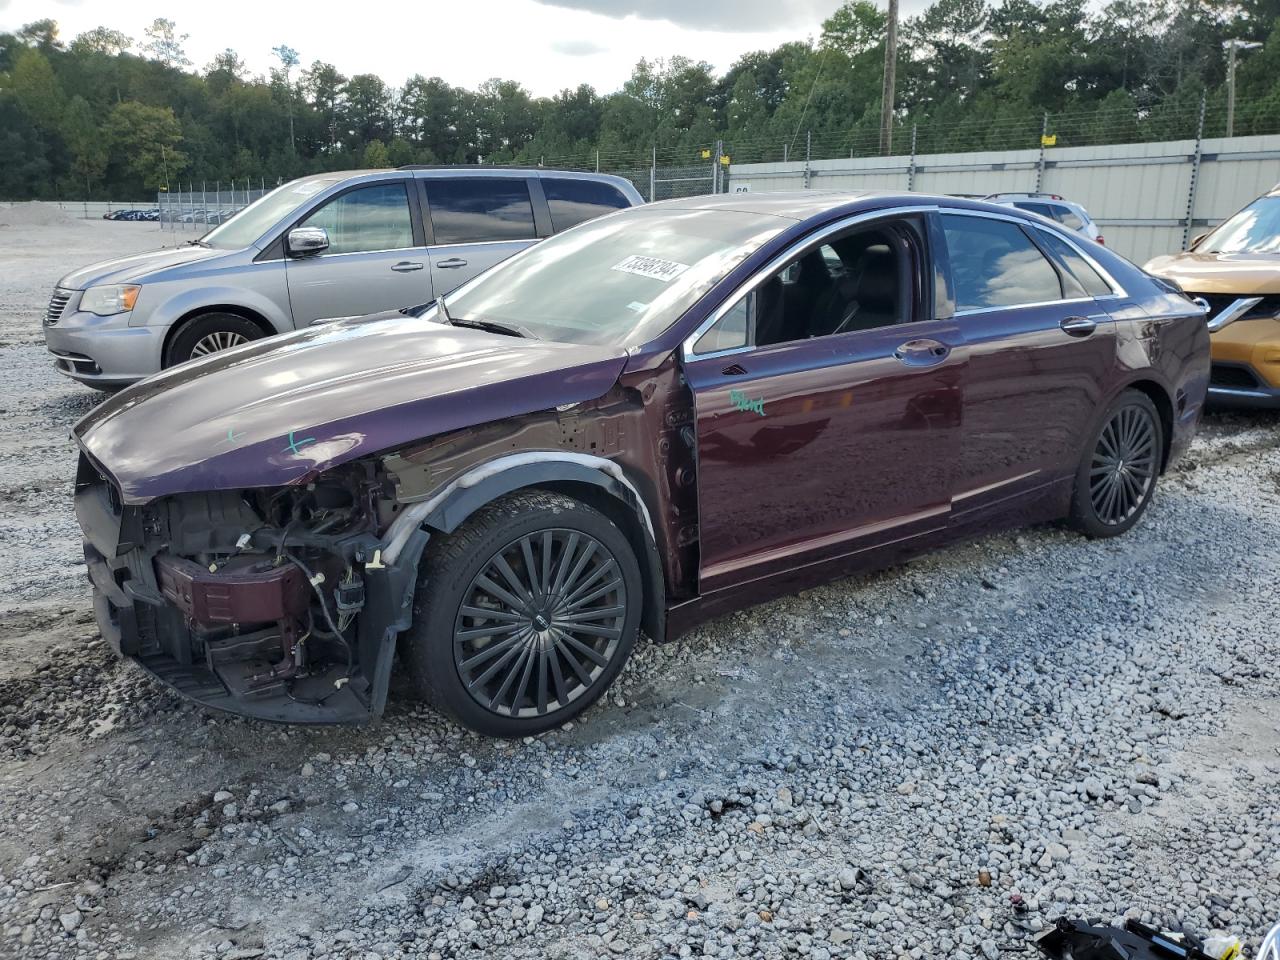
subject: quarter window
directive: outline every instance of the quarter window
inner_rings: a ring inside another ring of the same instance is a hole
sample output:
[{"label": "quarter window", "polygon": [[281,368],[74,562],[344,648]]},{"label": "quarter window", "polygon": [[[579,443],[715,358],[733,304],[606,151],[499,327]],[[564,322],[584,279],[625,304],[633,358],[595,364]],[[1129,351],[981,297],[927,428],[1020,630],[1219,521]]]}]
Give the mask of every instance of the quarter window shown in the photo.
[{"label": "quarter window", "polygon": [[1087,295],[1095,297],[1106,296],[1113,294],[1111,287],[1080,253],[1070,244],[1049,230],[1041,230],[1040,235],[1043,242],[1053,255],[1057,256],[1083,288]]},{"label": "quarter window", "polygon": [[941,218],[953,275],[958,310],[977,310],[1059,300],[1063,294],[1057,271],[1019,226],[1009,221],[973,216],[944,214]]},{"label": "quarter window", "polygon": [[413,246],[412,223],[406,188],[404,182],[391,182],[358,188],[338,196],[310,215],[301,225],[325,228],[329,238],[329,246],[326,252],[332,254],[400,249]]},{"label": "quarter window", "polygon": [[444,244],[529,239],[536,238],[532,206],[527,185],[523,179],[490,178],[429,179],[425,182],[435,243]]},{"label": "quarter window", "polygon": [[598,216],[630,206],[626,199],[615,187],[603,182],[557,177],[544,177],[541,182],[548,205],[554,231],[559,232]]}]

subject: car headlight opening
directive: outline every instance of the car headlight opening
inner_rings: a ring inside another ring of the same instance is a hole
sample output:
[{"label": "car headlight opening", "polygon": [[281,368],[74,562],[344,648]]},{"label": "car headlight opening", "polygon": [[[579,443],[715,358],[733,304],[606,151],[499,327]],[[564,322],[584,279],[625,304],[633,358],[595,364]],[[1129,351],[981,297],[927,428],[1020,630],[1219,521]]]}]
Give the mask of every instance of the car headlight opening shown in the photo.
[{"label": "car headlight opening", "polygon": [[109,316],[132,310],[141,289],[140,285],[122,284],[120,285],[105,285],[89,287],[84,293],[81,299],[80,309],[101,316]]}]

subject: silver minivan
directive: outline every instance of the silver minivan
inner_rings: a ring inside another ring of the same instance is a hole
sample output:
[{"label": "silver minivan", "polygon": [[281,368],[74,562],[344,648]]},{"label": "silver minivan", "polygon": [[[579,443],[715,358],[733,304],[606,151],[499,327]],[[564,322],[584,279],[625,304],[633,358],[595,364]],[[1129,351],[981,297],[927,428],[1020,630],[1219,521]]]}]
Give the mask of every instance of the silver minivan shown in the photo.
[{"label": "silver minivan", "polygon": [[282,185],[189,245],[105,261],[70,273],[57,283],[43,321],[45,341],[59,371],[92,387],[114,390],[165,368],[252,340],[320,323],[428,302],[532,243],[598,215],[644,202],[632,182],[603,174],[471,166],[406,168],[316,175]]}]

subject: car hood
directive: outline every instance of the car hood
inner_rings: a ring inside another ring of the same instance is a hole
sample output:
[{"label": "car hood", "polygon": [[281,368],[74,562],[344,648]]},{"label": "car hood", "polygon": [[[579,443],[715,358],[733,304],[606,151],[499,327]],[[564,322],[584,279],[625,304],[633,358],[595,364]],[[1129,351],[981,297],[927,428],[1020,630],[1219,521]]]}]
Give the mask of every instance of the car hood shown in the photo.
[{"label": "car hood", "polygon": [[162,249],[99,262],[76,270],[66,275],[58,282],[58,286],[69,289],[84,289],[92,285],[107,283],[122,283],[142,280],[166,269],[191,263],[223,257],[240,252],[199,246],[185,246],[175,249]]},{"label": "car hood", "polygon": [[115,479],[125,502],[137,503],[177,493],[279,486],[309,481],[319,472],[363,455],[393,450],[414,441],[469,426],[597,398],[612,388],[626,361],[626,350],[509,337],[391,313],[311,328],[253,343],[177,367],[141,382],[108,399],[74,426],[75,438],[94,461]]},{"label": "car hood", "polygon": [[1280,256],[1275,255],[1238,253],[1232,254],[1186,252],[1153,258],[1144,268],[1151,274],[1175,281],[1188,293],[1202,294],[1267,295],[1280,293]]}]

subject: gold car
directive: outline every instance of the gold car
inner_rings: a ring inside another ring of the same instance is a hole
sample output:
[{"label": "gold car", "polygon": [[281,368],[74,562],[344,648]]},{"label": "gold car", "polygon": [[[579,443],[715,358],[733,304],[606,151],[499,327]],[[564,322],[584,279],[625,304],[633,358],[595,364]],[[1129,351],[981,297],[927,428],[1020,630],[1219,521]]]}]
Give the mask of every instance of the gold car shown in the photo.
[{"label": "gold car", "polygon": [[1280,185],[1199,238],[1185,252],[1157,257],[1145,265],[1148,273],[1176,282],[1189,296],[1201,300],[1208,307],[1212,362],[1209,398],[1223,404],[1280,408]]}]

